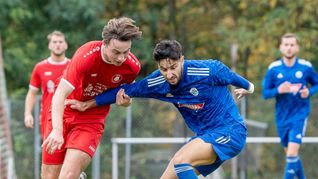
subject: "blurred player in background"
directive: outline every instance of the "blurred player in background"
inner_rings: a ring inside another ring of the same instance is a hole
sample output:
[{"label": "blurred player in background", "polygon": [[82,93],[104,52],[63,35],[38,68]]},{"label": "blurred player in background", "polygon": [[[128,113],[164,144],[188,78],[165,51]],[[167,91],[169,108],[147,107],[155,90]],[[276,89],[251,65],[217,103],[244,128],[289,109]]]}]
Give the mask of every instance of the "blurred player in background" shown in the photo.
[{"label": "blurred player in background", "polygon": [[140,64],[136,57],[130,51],[132,44],[132,40],[141,37],[141,32],[132,19],[125,17],[111,19],[105,26],[102,33],[103,41],[92,41],[85,44],[78,49],[75,53],[57,88],[52,100],[52,109],[49,113],[48,133],[45,134],[45,140],[42,145],[45,153],[44,157],[43,172],[47,177],[45,178],[77,179],[82,171],[88,166],[100,142],[104,129],[105,119],[110,109],[110,105],[92,108],[84,112],[75,111],[67,107],[64,110],[64,103],[65,99],[89,100],[94,98],[97,95],[105,91],[116,87],[124,83],[130,83],[134,81],[140,70]]},{"label": "blurred player in background", "polygon": [[48,40],[48,48],[50,51],[50,56],[36,64],[33,70],[32,75],[30,81],[28,93],[27,93],[25,102],[24,121],[26,128],[34,128],[34,118],[32,114],[35,102],[36,102],[36,96],[40,88],[42,93],[41,100],[40,125],[41,131],[41,136],[43,137],[46,122],[45,117],[45,113],[48,107],[51,102],[53,94],[55,89],[55,85],[56,79],[60,77],[63,73],[70,61],[69,59],[65,57],[65,53],[68,47],[65,36],[62,32],[58,31],[54,31],[47,36]]},{"label": "blurred player in background", "polygon": [[275,97],[276,101],[276,110],[275,114],[277,131],[281,141],[281,143],[286,153],[286,164],[284,178],[287,179],[292,179],[296,176],[300,179],[304,179],[305,177],[304,170],[299,155],[300,145],[304,136],[308,117],[310,112],[310,96],[314,95],[318,90],[318,76],[310,62],[297,57],[299,50],[298,40],[296,35],[288,33],[281,37],[280,45],[279,48],[282,55],[281,59],[271,63],[263,80],[263,97],[266,99]]},{"label": "blurred player in background", "polygon": [[254,85],[239,75],[235,73],[222,63],[216,60],[184,60],[181,44],[174,40],[164,40],[156,45],[153,55],[158,66],[157,70],[144,79],[132,84],[122,86],[104,93],[98,96],[93,100],[82,102],[72,100],[65,103],[72,108],[83,111],[96,105],[99,106],[116,102],[119,105],[127,104],[130,100],[130,97],[136,97],[153,98],[172,103],[179,111],[182,115],[187,125],[195,134],[187,144],[177,151],[162,175],[161,179],[172,179],[177,178],[182,179],[199,178],[196,176],[201,174],[206,176],[215,170],[225,161],[232,158],[240,153],[246,142],[246,127],[230,92],[227,85],[233,85],[241,88],[234,91],[240,97],[245,96],[254,91]]}]

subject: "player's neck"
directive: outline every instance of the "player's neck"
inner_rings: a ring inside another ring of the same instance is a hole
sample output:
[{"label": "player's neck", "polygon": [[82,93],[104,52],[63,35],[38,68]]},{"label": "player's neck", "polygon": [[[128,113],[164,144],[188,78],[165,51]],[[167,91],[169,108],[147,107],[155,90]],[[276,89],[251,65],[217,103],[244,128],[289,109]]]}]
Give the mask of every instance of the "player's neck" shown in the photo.
[{"label": "player's neck", "polygon": [[296,57],[289,58],[285,57],[283,57],[284,64],[287,66],[289,66],[289,67],[294,65],[296,61]]},{"label": "player's neck", "polygon": [[51,61],[58,63],[59,62],[63,62],[65,59],[65,55],[63,54],[64,55],[59,55],[59,56],[51,54],[51,56],[49,57]]}]

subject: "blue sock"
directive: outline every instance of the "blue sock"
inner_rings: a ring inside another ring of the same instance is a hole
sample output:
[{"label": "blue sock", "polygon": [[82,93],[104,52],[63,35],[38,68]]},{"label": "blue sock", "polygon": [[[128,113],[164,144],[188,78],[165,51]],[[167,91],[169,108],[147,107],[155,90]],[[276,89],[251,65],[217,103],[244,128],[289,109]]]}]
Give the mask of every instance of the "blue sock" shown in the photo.
[{"label": "blue sock", "polygon": [[198,179],[198,178],[193,168],[190,164],[176,164],[175,166],[174,164],[174,169],[178,178],[181,179]]},{"label": "blue sock", "polygon": [[297,170],[296,174],[298,178],[299,179],[305,179],[306,178],[305,175],[301,160],[300,161],[300,157],[297,163],[298,171]]},{"label": "blue sock", "polygon": [[296,173],[298,169],[298,165],[299,157],[297,156],[288,156],[286,157],[286,161],[285,174],[284,179],[294,179],[294,178],[296,175]]}]

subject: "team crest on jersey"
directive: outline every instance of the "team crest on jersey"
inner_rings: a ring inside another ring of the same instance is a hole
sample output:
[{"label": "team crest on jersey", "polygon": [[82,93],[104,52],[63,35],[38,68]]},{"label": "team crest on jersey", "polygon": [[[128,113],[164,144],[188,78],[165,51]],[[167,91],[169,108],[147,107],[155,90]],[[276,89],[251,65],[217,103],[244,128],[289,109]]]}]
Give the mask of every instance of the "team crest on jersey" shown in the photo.
[{"label": "team crest on jersey", "polygon": [[114,75],[112,78],[112,82],[115,83],[119,83],[122,79],[123,78],[122,75],[118,74]]},{"label": "team crest on jersey", "polygon": [[297,71],[295,74],[296,78],[300,79],[303,75],[302,71]]},{"label": "team crest on jersey", "polygon": [[47,90],[49,93],[53,93],[54,91],[55,85],[53,81],[51,80],[50,79],[47,83]]},{"label": "team crest on jersey", "polygon": [[191,88],[190,91],[190,93],[194,96],[198,96],[199,95],[199,91],[195,88]]},{"label": "team crest on jersey", "polygon": [[283,74],[281,73],[280,72],[277,76],[278,80],[279,79],[283,78]]}]

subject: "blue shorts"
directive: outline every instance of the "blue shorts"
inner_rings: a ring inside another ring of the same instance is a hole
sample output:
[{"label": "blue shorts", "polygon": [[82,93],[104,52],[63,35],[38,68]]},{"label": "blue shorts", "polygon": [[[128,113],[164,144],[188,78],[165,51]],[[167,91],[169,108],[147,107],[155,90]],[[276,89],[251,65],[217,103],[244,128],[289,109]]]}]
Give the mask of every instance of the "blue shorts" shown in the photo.
[{"label": "blue shorts", "polygon": [[215,129],[210,133],[208,133],[201,135],[193,137],[192,139],[197,138],[199,138],[206,142],[211,144],[213,148],[217,155],[217,157],[216,161],[212,164],[208,165],[196,166],[194,167],[204,176],[206,176],[216,170],[223,162],[236,156],[241,152],[246,142],[247,131],[245,127],[241,124],[237,124],[230,126],[225,127],[227,128],[219,128]]},{"label": "blue shorts", "polygon": [[291,124],[287,126],[277,126],[277,132],[281,140],[281,145],[285,148],[287,147],[289,142],[293,142],[299,144],[303,143],[302,142],[302,137],[304,137],[308,118],[301,120],[296,120]]}]

